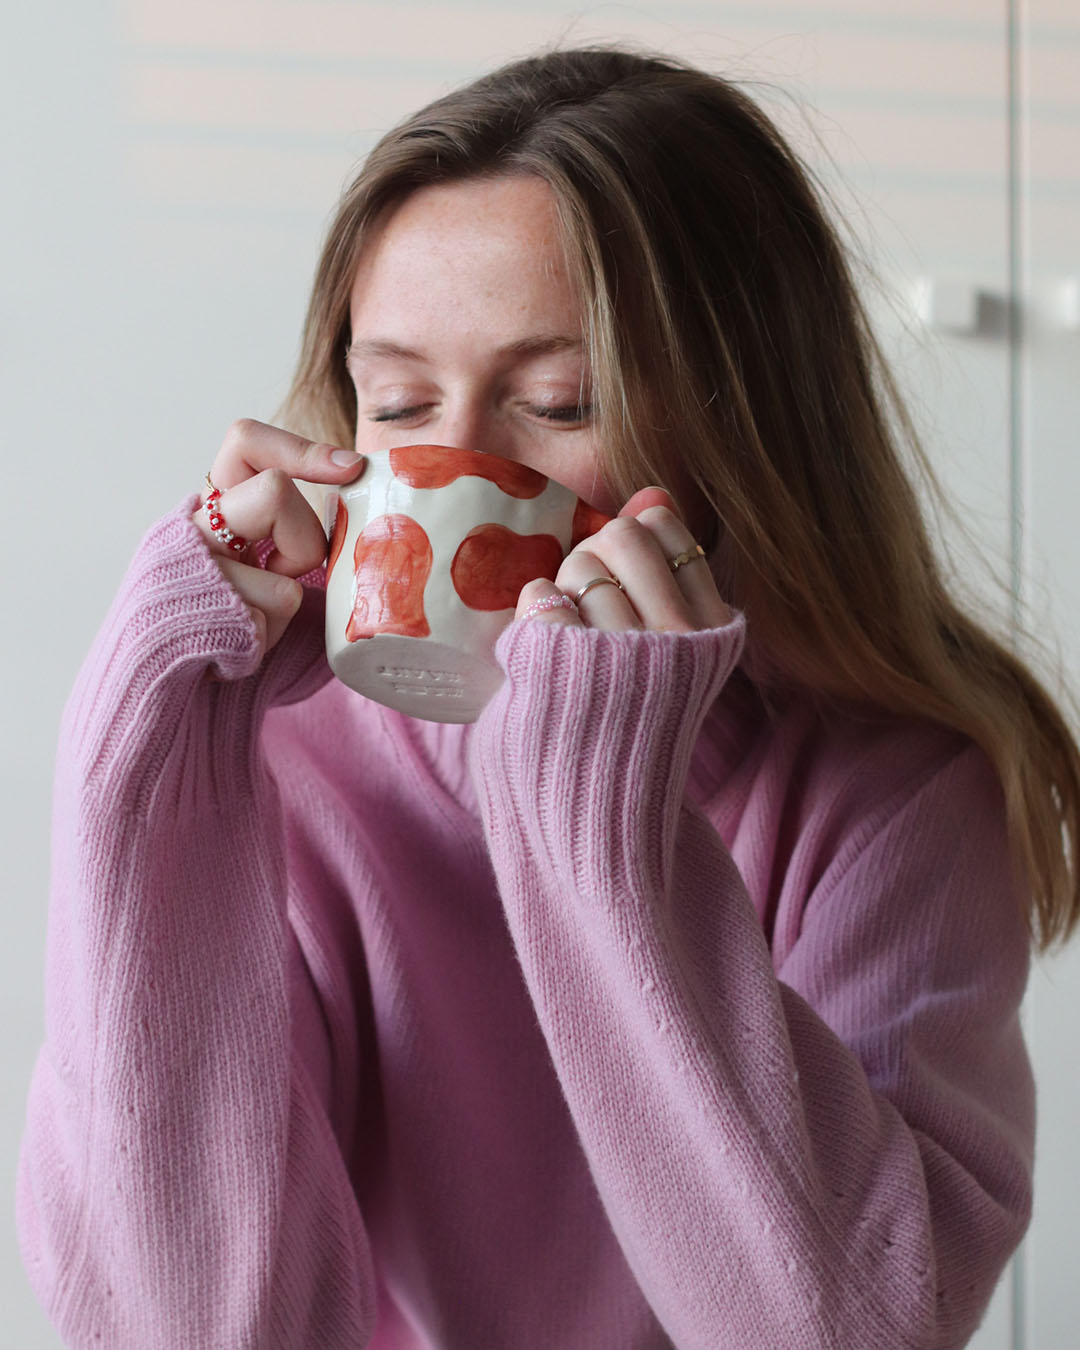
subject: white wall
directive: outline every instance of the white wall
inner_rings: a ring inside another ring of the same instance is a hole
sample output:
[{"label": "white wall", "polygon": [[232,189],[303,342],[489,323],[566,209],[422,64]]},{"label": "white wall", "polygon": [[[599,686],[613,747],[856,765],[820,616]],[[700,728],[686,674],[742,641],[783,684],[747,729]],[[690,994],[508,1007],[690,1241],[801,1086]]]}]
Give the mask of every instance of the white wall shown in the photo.
[{"label": "white wall", "polygon": [[[1026,35],[1019,67],[1021,188],[1018,225],[1026,339],[1020,351],[1017,431],[1018,503],[1025,517],[1023,586],[1029,621],[1056,633],[1072,680],[1080,666],[1080,550],[1076,507],[1080,500],[1080,465],[1077,454],[1080,407],[1080,217],[1080,15],[1073,0],[1032,0],[1022,13]],[[1072,1247],[1080,1205],[1080,1174],[1074,1157],[1080,1118],[1080,942],[1063,957],[1041,964],[1030,986],[1026,1021],[1038,1080],[1041,1121],[1036,1164],[1036,1221],[1026,1244],[1024,1330],[1030,1347],[1067,1347],[1080,1344],[1080,1296]]]},{"label": "white wall", "polygon": [[[1080,610],[1080,567],[1071,505],[1080,499],[1074,456],[1080,341],[1049,318],[1014,363],[1001,317],[1017,264],[1030,293],[1080,273],[1080,170],[1077,163],[1079,22],[1071,0],[1030,0],[1021,16],[1023,192],[1020,235],[1010,232],[1009,7],[1005,0],[868,0],[600,5],[573,12],[557,3],[319,0],[59,0],[38,6],[7,0],[0,74],[5,191],[0,352],[8,494],[4,540],[8,611],[2,817],[8,900],[0,909],[1,1010],[9,1034],[0,1104],[0,1169],[10,1197],[27,1082],[41,1033],[50,775],[60,705],[134,546],[147,524],[200,482],[228,423],[241,414],[269,418],[286,385],[322,226],[349,168],[385,127],[411,108],[492,64],[556,39],[633,39],[790,92],[816,113],[802,113],[770,87],[758,91],[827,175],[894,300],[875,305],[945,479],[965,505],[979,538],[1004,569],[1022,557],[1032,609],[1067,621]],[[1080,1315],[1068,1220],[1080,1207],[1069,1137],[1076,1120],[1080,970],[1076,951],[1034,981],[1029,1020],[1043,1103],[1036,1225],[1015,1275],[1004,1282],[975,1344],[982,1350],[1056,1350],[1071,1343]],[[924,332],[902,307],[916,277],[962,280],[989,297],[984,331],[960,337]],[[32,1350],[58,1344],[30,1297],[9,1224],[0,1234],[2,1341]],[[1065,623],[1068,653],[1076,652],[1080,629]]]}]

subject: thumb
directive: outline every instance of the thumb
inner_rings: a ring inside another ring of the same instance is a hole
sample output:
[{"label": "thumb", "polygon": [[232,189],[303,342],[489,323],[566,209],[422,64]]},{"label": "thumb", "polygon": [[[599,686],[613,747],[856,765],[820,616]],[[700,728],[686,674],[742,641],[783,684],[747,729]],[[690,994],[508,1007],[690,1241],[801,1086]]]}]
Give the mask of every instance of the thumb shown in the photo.
[{"label": "thumb", "polygon": [[636,491],[617,514],[621,516],[636,516],[646,509],[655,506],[662,506],[679,516],[678,508],[670,493],[658,486],[650,486]]}]

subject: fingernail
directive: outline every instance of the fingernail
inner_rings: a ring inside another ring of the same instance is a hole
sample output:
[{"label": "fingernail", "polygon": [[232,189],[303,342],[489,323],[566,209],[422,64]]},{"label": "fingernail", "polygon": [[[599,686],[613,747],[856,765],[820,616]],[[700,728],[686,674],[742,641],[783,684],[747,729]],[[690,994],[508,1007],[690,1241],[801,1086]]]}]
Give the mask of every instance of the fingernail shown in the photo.
[{"label": "fingernail", "polygon": [[332,463],[339,467],[354,467],[362,460],[363,456],[354,451],[343,449],[334,449],[330,456]]}]

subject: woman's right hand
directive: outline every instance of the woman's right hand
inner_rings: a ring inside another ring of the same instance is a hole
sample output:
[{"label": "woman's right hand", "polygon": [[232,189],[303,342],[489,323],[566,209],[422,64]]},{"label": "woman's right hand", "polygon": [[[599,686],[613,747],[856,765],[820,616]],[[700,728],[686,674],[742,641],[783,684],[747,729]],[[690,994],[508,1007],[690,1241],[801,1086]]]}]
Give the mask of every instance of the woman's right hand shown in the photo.
[{"label": "woman's right hand", "polygon": [[350,450],[310,441],[274,426],[243,418],[231,425],[208,476],[221,494],[216,504],[229,530],[251,543],[270,538],[275,546],[262,567],[253,564],[251,546],[241,554],[228,553],[226,546],[213,535],[206,510],[197,510],[194,521],[207,538],[221,570],[247,604],[256,625],[263,654],[274,648],[300,606],[303,590],[297,578],[324,563],[329,545],[320,521],[292,479],[338,486],[355,480],[367,461]]}]

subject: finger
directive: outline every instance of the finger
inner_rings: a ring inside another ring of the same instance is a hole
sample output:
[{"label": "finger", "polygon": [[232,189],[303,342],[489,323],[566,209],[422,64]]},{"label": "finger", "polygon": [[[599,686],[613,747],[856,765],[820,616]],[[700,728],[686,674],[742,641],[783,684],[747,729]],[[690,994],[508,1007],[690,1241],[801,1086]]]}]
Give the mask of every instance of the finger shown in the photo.
[{"label": "finger", "polygon": [[591,548],[598,536],[593,535],[589,541],[590,548],[580,546],[566,556],[556,578],[555,586],[575,600],[581,620],[588,627],[609,631],[624,631],[642,628],[639,616],[625,593],[615,581],[615,574]]},{"label": "finger", "polygon": [[664,506],[677,514],[677,507],[673,497],[665,489],[655,486],[650,486],[635,492],[618,513],[619,516],[631,515],[636,516],[643,510],[650,506],[659,505]]},{"label": "finger", "polygon": [[301,604],[303,589],[299,581],[223,557],[219,562],[221,570],[247,605],[255,622],[264,652],[272,649],[280,639]]},{"label": "finger", "polygon": [[[265,561],[266,570],[296,578],[320,565],[326,557],[328,544],[320,521],[289,475],[281,469],[267,469],[222,492],[214,504],[214,509],[232,533],[250,541],[272,538],[275,548]],[[229,553],[213,534],[208,514],[205,509],[196,513],[196,522],[217,552]]]},{"label": "finger", "polygon": [[240,419],[230,426],[210,472],[211,480],[223,493],[229,488],[268,469],[280,470],[290,477],[313,482],[340,484],[354,479],[366,461],[353,450],[312,441],[280,428],[251,419]]},{"label": "finger", "polygon": [[515,618],[527,618],[531,621],[575,627],[584,626],[576,608],[571,602],[567,604],[568,597],[550,580],[542,578],[526,583],[519,596]]},{"label": "finger", "polygon": [[699,624],[669,567],[661,547],[650,531],[633,516],[620,516],[610,522],[588,540],[588,549],[607,571],[620,579],[628,602],[645,628],[663,632],[687,632],[704,625]]},{"label": "finger", "polygon": [[637,511],[634,518],[638,525],[646,529],[656,542],[674,582],[687,604],[694,627],[701,628],[722,626],[730,621],[733,612],[720,595],[706,557],[698,551],[699,546],[686,526],[673,510],[662,504],[646,505]]}]

